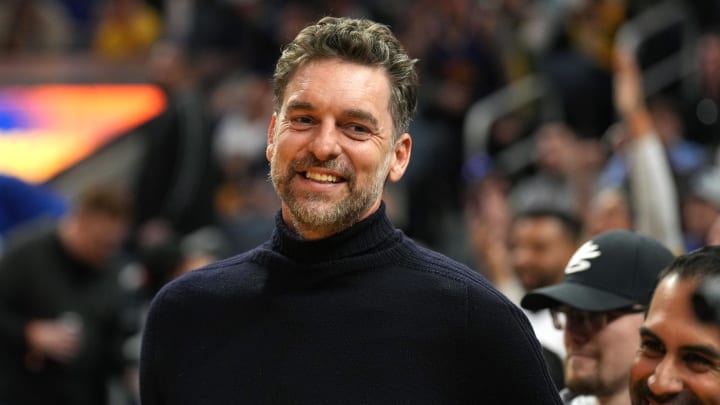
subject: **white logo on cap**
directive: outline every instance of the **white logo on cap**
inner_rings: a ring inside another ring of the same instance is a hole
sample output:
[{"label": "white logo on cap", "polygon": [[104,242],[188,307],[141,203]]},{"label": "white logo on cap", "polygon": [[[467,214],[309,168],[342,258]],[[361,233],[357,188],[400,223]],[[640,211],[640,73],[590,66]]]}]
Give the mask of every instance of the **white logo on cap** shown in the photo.
[{"label": "white logo on cap", "polygon": [[596,244],[591,240],[582,245],[573,255],[569,261],[564,274],[569,274],[587,270],[592,266],[588,260],[591,259],[596,258],[601,255],[597,244]]}]

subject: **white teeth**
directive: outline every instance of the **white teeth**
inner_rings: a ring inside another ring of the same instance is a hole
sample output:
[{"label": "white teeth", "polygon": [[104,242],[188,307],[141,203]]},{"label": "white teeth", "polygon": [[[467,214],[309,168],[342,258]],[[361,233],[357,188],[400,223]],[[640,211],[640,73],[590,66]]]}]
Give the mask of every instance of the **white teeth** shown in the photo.
[{"label": "white teeth", "polygon": [[320,182],[334,183],[338,182],[338,178],[335,176],[330,175],[326,174],[310,172],[306,172],[305,174],[305,178]]}]

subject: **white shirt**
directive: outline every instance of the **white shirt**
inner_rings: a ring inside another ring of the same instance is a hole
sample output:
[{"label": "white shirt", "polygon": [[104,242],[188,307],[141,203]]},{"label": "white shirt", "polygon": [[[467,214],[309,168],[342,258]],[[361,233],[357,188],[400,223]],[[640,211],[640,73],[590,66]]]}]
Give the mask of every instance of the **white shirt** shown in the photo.
[{"label": "white shirt", "polygon": [[549,309],[542,309],[544,310],[534,311],[524,310],[525,313],[541,345],[555,353],[564,361],[566,354],[563,331],[555,328],[553,324]]},{"label": "white shirt", "polygon": [[560,395],[564,405],[598,405],[599,403],[595,396],[577,395],[572,393],[566,388],[561,391]]}]

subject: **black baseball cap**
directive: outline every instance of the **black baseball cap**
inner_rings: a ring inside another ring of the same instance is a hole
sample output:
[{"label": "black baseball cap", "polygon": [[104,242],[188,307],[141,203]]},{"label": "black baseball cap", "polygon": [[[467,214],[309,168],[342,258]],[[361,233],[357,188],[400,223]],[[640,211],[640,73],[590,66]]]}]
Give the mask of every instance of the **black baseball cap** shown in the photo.
[{"label": "black baseball cap", "polygon": [[631,231],[621,230],[613,230],[599,234],[579,247],[568,262],[562,282],[530,291],[521,301],[521,307],[531,310],[538,310],[564,304],[581,310],[592,311],[605,311],[637,305],[648,306],[660,272],[675,258],[670,250],[654,239]]}]

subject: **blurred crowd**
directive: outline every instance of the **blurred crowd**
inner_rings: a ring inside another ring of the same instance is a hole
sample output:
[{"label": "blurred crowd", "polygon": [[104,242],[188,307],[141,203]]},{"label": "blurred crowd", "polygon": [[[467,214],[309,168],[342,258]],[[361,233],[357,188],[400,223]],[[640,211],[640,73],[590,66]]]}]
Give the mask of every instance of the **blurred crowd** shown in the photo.
[{"label": "blurred crowd", "polygon": [[[469,264],[500,286],[516,278],[514,249],[522,242],[513,232],[514,221],[551,210],[580,224],[576,241],[609,229],[635,229],[654,236],[677,254],[720,241],[720,29],[720,1],[578,0],[400,0],[396,1],[362,0],[7,0],[0,3],[0,56],[7,58],[41,54],[68,55],[82,53],[117,64],[142,62],[146,68],[146,80],[163,88],[169,104],[162,114],[137,129],[143,140],[143,157],[125,182],[132,200],[127,237],[118,249],[125,259],[119,271],[124,288],[137,294],[132,302],[141,321],[144,306],[162,284],[209,261],[239,253],[264,241],[270,235],[279,203],[268,179],[265,152],[267,127],[272,111],[271,74],[283,45],[303,27],[323,15],[366,17],[388,24],[417,61],[422,83],[418,111],[411,128],[414,155],[403,181],[386,189],[388,211],[398,227],[417,240]],[[125,356],[130,365],[139,352],[136,330],[126,327]],[[508,92],[528,78],[536,85],[517,94]],[[657,27],[658,15],[665,7],[673,17]],[[127,402],[135,400],[128,388]]]}]

